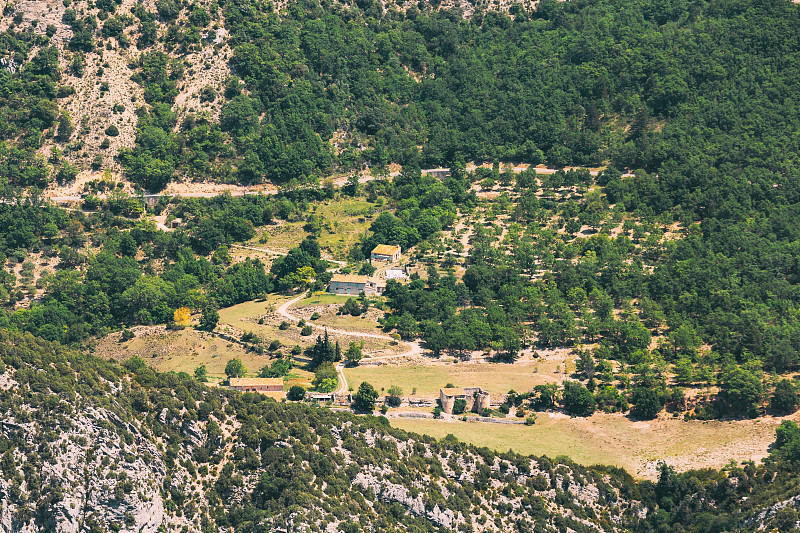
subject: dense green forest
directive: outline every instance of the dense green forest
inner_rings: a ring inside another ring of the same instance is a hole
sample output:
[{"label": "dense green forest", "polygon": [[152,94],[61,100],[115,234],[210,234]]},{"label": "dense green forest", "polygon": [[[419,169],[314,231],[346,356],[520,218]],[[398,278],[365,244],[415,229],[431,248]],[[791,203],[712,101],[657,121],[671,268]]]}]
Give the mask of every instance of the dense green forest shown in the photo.
[{"label": "dense green forest", "polygon": [[[258,259],[231,264],[227,244],[252,238],[256,228],[273,222],[273,217],[292,217],[312,200],[325,197],[323,191],[305,190],[274,197],[258,196],[238,198],[223,195],[209,200],[184,199],[172,208],[185,220],[185,225],[176,232],[165,232],[156,228],[153,222],[136,218],[145,209],[140,200],[122,194],[106,200],[96,211],[68,211],[43,205],[40,198],[20,195],[8,189],[0,206],[0,258],[11,267],[23,263],[22,282],[29,295],[41,288],[45,296],[26,307],[16,309],[14,304],[26,298],[15,276],[4,270],[0,288],[0,300],[6,307],[0,311],[0,327],[31,332],[48,340],[77,345],[126,325],[162,323],[171,322],[176,308],[187,307],[195,311],[226,307],[262,296],[280,287],[296,285],[295,270],[305,266],[316,270],[319,286],[331,277],[326,272],[328,263],[320,258],[319,246],[312,240],[304,242],[285,259],[274,263],[270,273]],[[58,263],[58,269],[37,281],[38,289],[24,274],[31,252]]]},{"label": "dense green forest", "polygon": [[[83,76],[81,55],[119,38],[118,25],[127,30],[118,46],[131,47],[130,34],[140,52],[134,79],[144,87],[144,102],[138,102],[137,144],[119,154],[129,178],[156,191],[177,175],[211,177],[248,183],[301,181],[320,177],[333,170],[397,164],[433,166],[461,160],[501,160],[589,166],[610,162],[618,168],[642,168],[658,174],[657,185],[643,185],[641,202],[657,212],[679,205],[704,216],[746,210],[773,195],[791,195],[796,152],[798,15],[796,6],[780,0],[759,2],[665,3],[638,0],[606,2],[540,2],[532,11],[516,6],[507,13],[479,10],[466,19],[458,9],[436,10],[425,4],[404,10],[365,0],[348,7],[337,3],[295,2],[279,13],[271,5],[248,1],[223,2],[208,9],[189,4],[151,12],[139,5],[129,15],[110,18],[103,7],[80,18],[69,8],[63,18],[72,28],[69,63],[44,35],[13,25],[0,38],[19,70],[0,69],[0,135],[4,178],[18,185],[42,185],[54,174],[67,179],[74,170],[55,157],[53,170],[34,152],[48,136],[68,140],[75,126],[58,108],[58,99],[73,94],[62,73]],[[225,100],[219,121],[190,113],[179,126],[173,106],[184,67],[179,59],[199,44],[198,35],[223,19],[233,51],[231,75],[224,87],[207,87],[206,98]]]}]

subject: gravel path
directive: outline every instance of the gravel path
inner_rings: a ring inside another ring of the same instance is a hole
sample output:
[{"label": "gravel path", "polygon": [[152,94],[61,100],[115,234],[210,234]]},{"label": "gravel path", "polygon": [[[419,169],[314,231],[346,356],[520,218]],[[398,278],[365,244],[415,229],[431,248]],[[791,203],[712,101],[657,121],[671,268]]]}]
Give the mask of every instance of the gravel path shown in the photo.
[{"label": "gravel path", "polygon": [[[408,350],[402,354],[373,357],[366,357],[361,360],[365,363],[368,362],[407,357],[421,356],[424,351],[420,344],[416,341],[401,341],[408,346]],[[324,329],[331,333],[356,337],[377,339],[391,342],[396,340],[391,337],[383,335],[337,329],[310,323],[306,323],[316,329]],[[293,322],[299,321],[300,317],[294,315],[289,312],[289,308],[301,300],[308,294],[306,290],[294,298],[284,303],[277,309],[277,313],[281,316]],[[343,363],[339,363],[336,368],[339,379],[339,386],[336,392],[342,393],[347,391],[347,382],[343,373]]]}]

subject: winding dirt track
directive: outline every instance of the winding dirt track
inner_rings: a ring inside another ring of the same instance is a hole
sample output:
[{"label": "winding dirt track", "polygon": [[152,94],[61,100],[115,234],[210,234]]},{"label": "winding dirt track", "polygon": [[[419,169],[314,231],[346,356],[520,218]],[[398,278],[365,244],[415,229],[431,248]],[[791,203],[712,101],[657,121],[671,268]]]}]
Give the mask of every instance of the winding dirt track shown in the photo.
[{"label": "winding dirt track", "polygon": [[[240,189],[232,190],[223,190],[211,192],[179,192],[156,194],[144,194],[143,198],[177,197],[178,196],[192,198],[212,198],[224,194],[235,196],[266,194],[267,195],[276,194],[281,191],[277,189],[245,190]],[[63,190],[53,189],[43,191],[42,196],[57,204],[71,203],[83,200],[81,195],[63,196]],[[561,170],[567,170],[573,167],[562,169],[535,167],[537,174],[553,174]],[[449,167],[439,169],[422,169],[423,174],[449,171]],[[526,164],[513,167],[513,173],[519,173],[529,168]],[[374,180],[374,176],[361,176],[358,183],[364,183]],[[347,178],[339,178],[334,180],[335,185],[341,187],[347,182]],[[472,171],[479,167],[472,164],[467,167],[467,171]],[[388,177],[400,176],[401,172],[391,172]],[[589,172],[594,176],[599,174],[600,170],[594,169]],[[632,177],[632,173],[627,172],[622,174],[622,177]],[[100,199],[106,199],[107,194],[97,194]]]},{"label": "winding dirt track", "polygon": [[[373,357],[364,357],[361,362],[367,362],[406,357],[421,356],[424,351],[420,344],[416,341],[400,341],[408,346],[408,350],[402,354]],[[318,324],[306,323],[314,328],[326,330],[331,333],[364,338],[370,338],[387,341],[396,341],[390,336],[330,328]],[[277,309],[277,313],[281,316],[291,321],[298,322],[300,318],[290,313],[289,308],[301,300],[307,295],[308,291],[304,291],[294,298],[284,303]],[[343,393],[347,392],[347,382],[343,372],[344,363],[339,363],[336,368],[339,379],[339,385],[335,393]]]}]

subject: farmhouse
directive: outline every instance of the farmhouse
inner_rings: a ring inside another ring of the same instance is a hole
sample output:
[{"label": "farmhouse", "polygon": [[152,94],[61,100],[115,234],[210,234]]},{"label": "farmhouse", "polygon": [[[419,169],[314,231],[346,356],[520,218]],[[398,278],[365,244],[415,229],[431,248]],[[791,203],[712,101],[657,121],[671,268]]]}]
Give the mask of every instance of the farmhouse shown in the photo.
[{"label": "farmhouse", "polygon": [[282,378],[230,378],[230,388],[244,392],[257,392],[268,396],[274,399],[279,400],[284,398],[283,387],[283,382]]},{"label": "farmhouse", "polygon": [[479,387],[467,387],[465,388],[440,388],[440,401],[442,409],[445,413],[452,414],[454,405],[456,400],[464,400],[466,403],[465,411],[478,412],[490,407],[490,395]]},{"label": "farmhouse", "polygon": [[381,244],[374,248],[371,253],[371,260],[375,261],[392,262],[399,260],[401,256],[401,250],[400,246],[394,245],[387,245]]},{"label": "farmhouse", "polygon": [[346,295],[358,295],[363,291],[366,295],[377,294],[382,294],[385,288],[385,282],[377,279],[362,275],[334,274],[329,285],[328,291],[335,294]]}]

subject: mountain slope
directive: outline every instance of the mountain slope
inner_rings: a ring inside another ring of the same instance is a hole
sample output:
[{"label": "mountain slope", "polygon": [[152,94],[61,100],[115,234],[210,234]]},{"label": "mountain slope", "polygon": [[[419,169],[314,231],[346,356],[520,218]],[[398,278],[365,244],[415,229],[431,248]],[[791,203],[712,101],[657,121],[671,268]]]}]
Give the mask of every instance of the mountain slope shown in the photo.
[{"label": "mountain slope", "polygon": [[0,350],[4,363],[2,403],[2,490],[4,502],[0,523],[3,531],[36,530],[74,531],[83,527],[132,531],[156,531],[162,524],[168,529],[215,530],[229,526],[248,531],[255,523],[268,530],[358,530],[367,524],[375,531],[422,531],[437,527],[455,531],[542,531],[567,526],[580,531],[622,531],[632,516],[648,512],[640,503],[622,497],[623,479],[572,465],[469,447],[455,441],[438,442],[392,429],[377,419],[338,414],[314,406],[278,404],[258,395],[242,395],[207,388],[182,375],[155,373],[136,360],[125,364],[133,373],[118,365],[75,354],[31,337],[0,331]]},{"label": "mountain slope", "polygon": [[659,482],[635,484],[625,472],[611,468],[584,468],[568,462],[501,453],[463,444],[450,438],[439,441],[393,429],[380,418],[356,416],[302,404],[279,404],[258,394],[242,394],[208,388],[180,374],[157,374],[137,359],[121,365],[74,353],[30,336],[0,331],[1,385],[0,490],[4,504],[0,513],[0,531],[217,531],[230,528],[239,531],[695,531],[751,530],[785,523],[797,502],[798,487],[790,462],[772,461],[765,465],[677,475],[665,466]]}]

